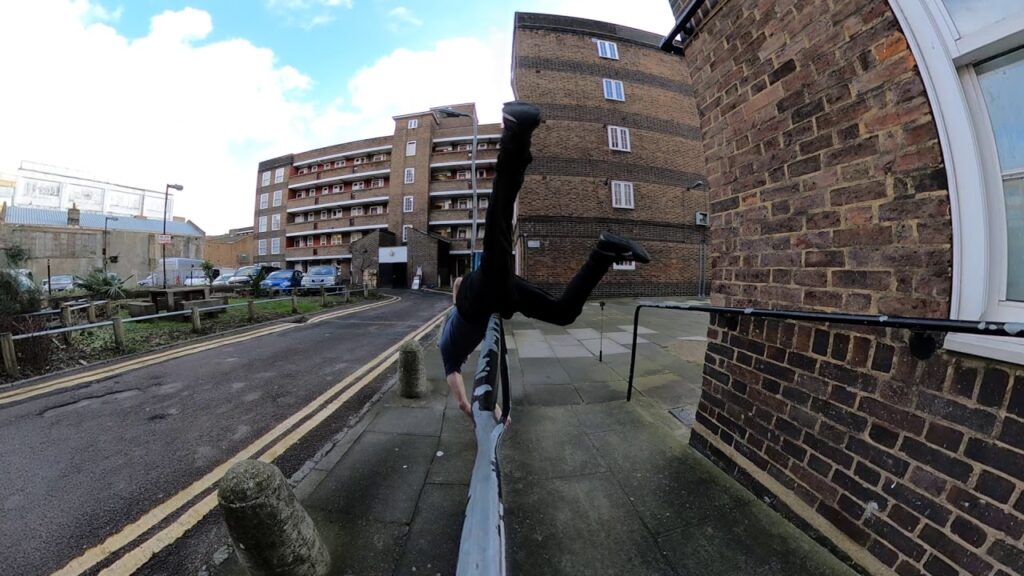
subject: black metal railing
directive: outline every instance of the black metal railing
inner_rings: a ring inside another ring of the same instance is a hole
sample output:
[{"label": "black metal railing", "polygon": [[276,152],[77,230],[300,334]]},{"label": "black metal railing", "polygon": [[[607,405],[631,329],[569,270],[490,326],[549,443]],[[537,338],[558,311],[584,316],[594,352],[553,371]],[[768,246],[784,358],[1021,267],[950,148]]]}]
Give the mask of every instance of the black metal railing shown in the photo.
[{"label": "black metal railing", "polygon": [[[691,0],[688,5],[684,8],[672,29],[664,38],[660,46],[662,51],[678,54],[683,54],[684,50],[683,45],[694,32],[691,22],[699,10],[704,4],[706,0]],[[683,35],[678,44],[675,39],[681,34]]]},{"label": "black metal railing", "polygon": [[940,345],[936,333],[959,333],[992,336],[1024,338],[1024,322],[1004,322],[972,321],[876,315],[866,315],[789,310],[780,310],[716,306],[700,304],[639,304],[634,311],[633,335],[627,395],[627,401],[631,400],[634,378],[637,344],[637,332],[641,308],[652,308],[721,314],[726,318],[726,327],[731,330],[737,330],[740,317],[755,317],[797,321],[903,329],[911,331],[908,343],[912,354],[919,359],[929,359]]},{"label": "black metal railing", "polygon": [[[471,479],[469,496],[461,539],[457,576],[505,576],[505,541],[500,470],[497,449],[511,411],[507,349],[501,317],[495,314],[490,317],[486,334],[482,343],[474,385],[472,402],[477,448],[477,452]],[[502,398],[500,418],[495,418],[498,389]]]}]

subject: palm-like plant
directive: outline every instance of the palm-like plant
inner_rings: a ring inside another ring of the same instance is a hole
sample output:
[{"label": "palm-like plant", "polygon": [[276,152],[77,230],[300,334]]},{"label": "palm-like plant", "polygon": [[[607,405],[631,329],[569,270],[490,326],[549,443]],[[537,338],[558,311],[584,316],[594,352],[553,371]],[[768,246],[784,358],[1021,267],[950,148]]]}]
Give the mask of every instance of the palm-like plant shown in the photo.
[{"label": "palm-like plant", "polygon": [[111,300],[124,299],[126,296],[124,288],[125,281],[107,274],[102,269],[95,269],[83,277],[75,277],[75,285],[92,295]]}]

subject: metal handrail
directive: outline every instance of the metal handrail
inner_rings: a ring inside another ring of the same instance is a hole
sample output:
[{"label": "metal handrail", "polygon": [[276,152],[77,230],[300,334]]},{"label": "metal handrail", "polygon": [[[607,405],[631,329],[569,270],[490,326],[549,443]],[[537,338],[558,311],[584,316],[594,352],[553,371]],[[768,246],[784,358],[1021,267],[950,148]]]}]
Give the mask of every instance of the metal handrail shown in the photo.
[{"label": "metal handrail", "polygon": [[[501,477],[497,449],[511,412],[510,388],[506,341],[501,316],[496,313],[490,317],[486,334],[482,343],[473,391],[473,411],[477,449],[470,485],[469,497],[461,537],[457,576],[504,576],[506,572]],[[497,421],[494,417],[498,387],[502,388],[502,417]]]},{"label": "metal handrail", "polygon": [[698,304],[661,304],[650,303],[637,305],[634,313],[632,346],[627,394],[627,401],[631,400],[634,379],[639,319],[641,308],[652,308],[722,314],[727,318],[727,329],[737,330],[740,316],[757,317],[784,320],[905,329],[911,332],[909,343],[912,354],[919,359],[927,359],[938,349],[938,342],[933,333],[961,333],[1003,337],[1024,338],[1024,322],[1000,322],[939,319],[882,315],[868,315],[803,311],[729,307]]},{"label": "metal handrail", "polygon": [[690,35],[688,35],[680,39],[680,44],[676,44],[675,40],[691,22],[693,18],[704,4],[705,0],[691,0],[689,4],[685,7],[670,32],[663,39],[660,45],[662,51],[682,55],[684,52],[684,44]]}]

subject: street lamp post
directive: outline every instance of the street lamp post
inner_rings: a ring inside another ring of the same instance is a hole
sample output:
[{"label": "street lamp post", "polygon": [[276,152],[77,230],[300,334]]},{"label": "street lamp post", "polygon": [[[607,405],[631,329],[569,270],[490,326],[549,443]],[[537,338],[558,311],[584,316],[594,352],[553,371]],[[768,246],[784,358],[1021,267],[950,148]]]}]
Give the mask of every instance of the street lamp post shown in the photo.
[{"label": "street lamp post", "polygon": [[118,217],[106,216],[104,218],[103,243],[102,255],[103,259],[103,272],[106,273],[107,271],[108,257],[108,252],[107,248],[108,244],[107,240],[108,230],[108,222],[112,220],[117,221]]},{"label": "street lamp post", "polygon": [[472,199],[473,214],[471,228],[471,240],[470,245],[471,269],[476,267],[476,253],[478,209],[477,172],[476,168],[478,144],[478,123],[475,115],[457,111],[451,108],[442,108],[436,110],[447,117],[466,117],[471,119],[473,132],[472,137],[471,164],[471,177]]},{"label": "street lamp post", "polygon": [[[174,189],[177,191],[183,191],[183,186],[179,184],[166,184],[165,189],[165,198],[163,216],[163,230],[162,234],[166,236],[167,226],[167,209],[169,193],[169,189]],[[166,244],[162,242],[161,247],[162,265],[163,269],[162,273],[163,279],[163,289],[167,288],[166,246]]]}]

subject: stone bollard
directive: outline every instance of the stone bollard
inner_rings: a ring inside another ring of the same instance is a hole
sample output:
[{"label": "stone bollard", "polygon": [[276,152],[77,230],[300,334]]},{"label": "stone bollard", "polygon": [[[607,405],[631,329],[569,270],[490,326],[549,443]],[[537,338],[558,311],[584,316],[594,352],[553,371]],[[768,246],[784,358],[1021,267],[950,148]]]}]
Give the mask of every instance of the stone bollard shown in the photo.
[{"label": "stone bollard", "polygon": [[322,308],[327,306],[327,299],[326,290],[324,286],[320,286],[320,301],[321,299],[320,305]]},{"label": "stone bollard", "polygon": [[255,322],[256,317],[255,310],[255,303],[252,299],[247,302],[247,308],[248,320],[250,323]]},{"label": "stone bollard", "polygon": [[401,345],[399,352],[399,380],[401,396],[407,398],[419,398],[423,396],[426,390],[426,379],[423,367],[423,348],[416,340],[409,340]]},{"label": "stone bollard", "polygon": [[0,335],[0,355],[2,355],[4,370],[7,374],[14,377],[18,377],[20,373],[17,363],[16,351],[12,333],[4,333]]},{"label": "stone bollard", "polygon": [[297,294],[293,289],[291,296],[291,312],[294,314],[299,312],[298,307]]},{"label": "stone bollard", "polygon": [[192,326],[192,331],[196,333],[201,332],[201,325],[200,312],[198,306],[192,306],[191,309],[190,318]]},{"label": "stone bollard", "polygon": [[125,337],[123,321],[119,316],[111,318],[115,345],[119,349],[123,349],[125,346]]},{"label": "stone bollard", "polygon": [[225,474],[218,489],[218,501],[239,559],[252,576],[324,576],[330,567],[330,557],[311,518],[298,501],[281,472],[275,466],[255,460],[244,460],[237,463]]}]

